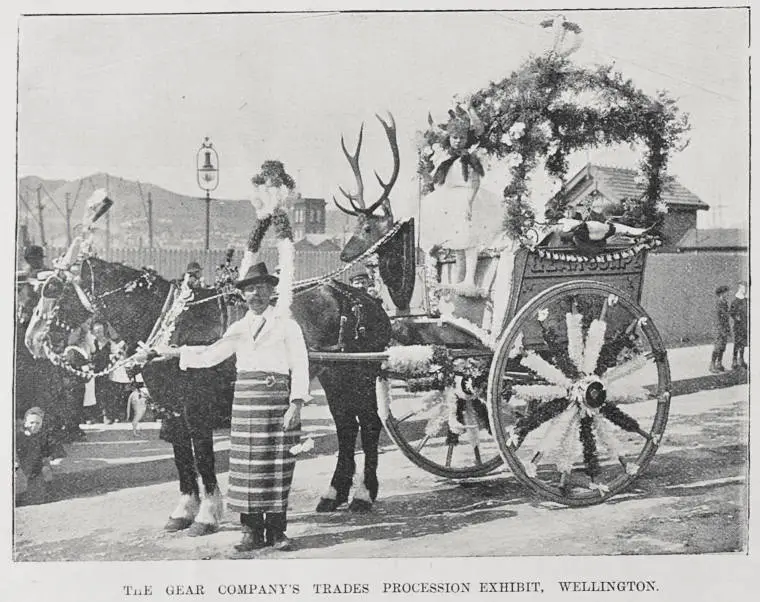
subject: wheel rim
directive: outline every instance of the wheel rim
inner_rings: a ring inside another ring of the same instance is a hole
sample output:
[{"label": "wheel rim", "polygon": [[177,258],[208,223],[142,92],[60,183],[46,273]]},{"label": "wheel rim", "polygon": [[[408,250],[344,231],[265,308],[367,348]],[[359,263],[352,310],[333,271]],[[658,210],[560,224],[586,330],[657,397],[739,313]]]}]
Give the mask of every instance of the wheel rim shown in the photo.
[{"label": "wheel rim", "polygon": [[458,422],[467,429],[456,437],[444,415],[438,414],[444,410],[440,403],[431,404],[426,401],[426,394],[406,392],[403,383],[399,381],[385,381],[384,386],[391,388],[390,403],[386,409],[378,396],[379,409],[387,432],[405,456],[418,466],[433,474],[449,478],[469,478],[487,475],[503,463],[496,440],[489,432],[487,406],[481,399],[475,398],[467,400],[460,399],[456,402]]},{"label": "wheel rim", "polygon": [[500,452],[518,479],[543,498],[575,506],[599,503],[626,488],[640,475],[655,454],[667,422],[670,400],[670,375],[666,352],[655,326],[639,305],[622,296],[616,288],[597,282],[577,281],[554,286],[530,301],[512,320],[499,342],[489,378],[489,413]]}]

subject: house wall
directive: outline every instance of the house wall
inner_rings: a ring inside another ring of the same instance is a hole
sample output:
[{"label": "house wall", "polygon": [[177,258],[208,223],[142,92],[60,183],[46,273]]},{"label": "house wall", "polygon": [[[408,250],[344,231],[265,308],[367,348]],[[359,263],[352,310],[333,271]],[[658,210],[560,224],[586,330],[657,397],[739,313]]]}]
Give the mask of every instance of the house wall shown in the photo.
[{"label": "house wall", "polygon": [[671,206],[665,217],[663,230],[664,238],[664,243],[659,251],[675,251],[677,243],[681,240],[688,230],[696,228],[697,220],[697,209],[678,209]]}]

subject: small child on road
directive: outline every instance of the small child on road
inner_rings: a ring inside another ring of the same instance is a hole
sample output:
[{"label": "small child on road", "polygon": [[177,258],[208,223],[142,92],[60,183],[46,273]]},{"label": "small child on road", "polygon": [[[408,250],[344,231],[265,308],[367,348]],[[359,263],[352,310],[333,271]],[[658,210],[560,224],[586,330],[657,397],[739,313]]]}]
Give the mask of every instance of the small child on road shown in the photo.
[{"label": "small child on road", "polygon": [[17,500],[26,502],[39,501],[45,501],[47,484],[53,480],[51,465],[57,465],[65,454],[62,445],[54,441],[49,432],[44,426],[44,411],[38,407],[32,407],[25,413],[23,426],[16,435],[15,449],[16,453],[15,471],[16,475],[16,492]]}]

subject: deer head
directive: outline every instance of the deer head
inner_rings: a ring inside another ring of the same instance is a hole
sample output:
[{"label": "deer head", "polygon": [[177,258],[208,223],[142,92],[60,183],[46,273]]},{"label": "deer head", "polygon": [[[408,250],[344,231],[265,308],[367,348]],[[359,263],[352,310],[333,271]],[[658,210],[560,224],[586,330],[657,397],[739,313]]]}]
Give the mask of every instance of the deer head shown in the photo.
[{"label": "deer head", "polygon": [[[336,206],[346,214],[356,217],[358,221],[357,225],[351,237],[345,246],[341,254],[341,261],[350,261],[357,257],[381,238],[392,228],[394,221],[389,198],[389,194],[397,179],[400,164],[395,121],[390,113],[388,123],[378,115],[375,115],[385,130],[392,152],[394,162],[393,173],[386,184],[376,172],[374,173],[382,189],[381,196],[368,207],[363,199],[364,187],[359,162],[359,158],[363,136],[363,123],[360,131],[355,151],[352,155],[346,148],[344,140],[341,136],[341,147],[353,171],[356,181],[356,192],[352,195],[339,186],[340,192],[350,201],[351,209],[344,207],[333,197]],[[383,211],[380,215],[374,212],[379,208]]]}]

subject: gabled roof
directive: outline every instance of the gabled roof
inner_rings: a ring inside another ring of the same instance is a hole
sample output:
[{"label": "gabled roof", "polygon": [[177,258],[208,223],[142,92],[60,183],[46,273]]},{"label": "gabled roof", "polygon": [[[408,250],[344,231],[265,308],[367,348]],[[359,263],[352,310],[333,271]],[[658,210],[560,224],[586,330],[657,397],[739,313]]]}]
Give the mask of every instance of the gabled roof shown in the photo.
[{"label": "gabled roof", "polygon": [[[627,197],[639,197],[644,191],[643,185],[636,182],[640,174],[637,170],[617,167],[586,164],[568,183],[566,188],[572,195],[574,187],[580,192],[584,190],[590,185],[594,185],[602,194],[613,200],[620,200]],[[690,208],[705,210],[710,206],[673,178],[671,182],[664,187],[662,199],[669,207]]]},{"label": "gabled roof", "polygon": [[310,248],[324,250],[331,250],[340,249],[340,246],[335,243],[331,235],[311,233],[306,235],[295,243],[296,248],[306,249]]},{"label": "gabled roof", "polygon": [[748,233],[746,230],[736,228],[736,229],[689,229],[675,247],[682,250],[695,249],[749,249]]}]

